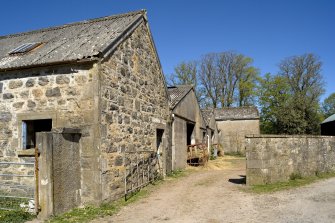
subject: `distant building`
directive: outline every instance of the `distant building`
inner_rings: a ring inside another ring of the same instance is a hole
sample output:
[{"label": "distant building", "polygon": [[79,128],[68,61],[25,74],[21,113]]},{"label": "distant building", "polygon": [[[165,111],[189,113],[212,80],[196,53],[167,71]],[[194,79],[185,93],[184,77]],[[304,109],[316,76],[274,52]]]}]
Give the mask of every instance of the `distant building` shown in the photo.
[{"label": "distant building", "polygon": [[169,169],[169,165],[167,162],[167,171],[172,170],[185,168],[187,164],[187,149],[189,145],[200,144],[206,143],[206,136],[207,132],[206,125],[201,112],[193,87],[188,85],[181,85],[177,86],[168,87],[168,91],[170,98],[170,107],[172,114],[172,139],[171,154],[166,156],[171,156],[171,159],[167,158],[168,160],[172,160],[171,166]]},{"label": "distant building", "polygon": [[212,147],[213,144],[217,150],[215,155],[223,155],[223,152],[221,146],[219,146],[220,143],[221,131],[218,130],[217,123],[215,119],[214,109],[203,109],[202,112],[206,125],[207,133],[207,137],[206,142],[209,147]]},{"label": "distant building", "polygon": [[230,108],[214,109],[215,117],[217,123],[218,129],[221,132],[220,143],[222,146],[225,153],[230,152],[245,154],[245,135],[254,134],[260,134],[259,117],[259,113],[256,107],[237,107],[235,108]]},{"label": "distant building", "polygon": [[335,114],[332,115],[326,119],[321,123],[321,135],[330,136],[335,136]]}]

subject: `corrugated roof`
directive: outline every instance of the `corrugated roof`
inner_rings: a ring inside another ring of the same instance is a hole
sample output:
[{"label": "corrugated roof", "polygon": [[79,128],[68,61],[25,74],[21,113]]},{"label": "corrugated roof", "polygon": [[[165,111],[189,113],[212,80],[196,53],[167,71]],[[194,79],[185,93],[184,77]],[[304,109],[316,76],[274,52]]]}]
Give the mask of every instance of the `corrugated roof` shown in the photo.
[{"label": "corrugated roof", "polygon": [[216,109],[214,110],[215,114],[215,119],[218,120],[242,120],[255,119],[259,119],[259,113],[256,107],[236,107],[232,108],[226,108]]},{"label": "corrugated roof", "polygon": [[335,121],[335,114],[334,114],[330,116],[321,123],[322,124],[330,122]]},{"label": "corrugated roof", "polygon": [[[65,25],[28,32],[4,36],[0,36],[0,70],[4,70],[48,64],[71,61],[79,61],[83,59],[98,57],[103,57],[108,50],[122,35],[133,24],[146,14],[142,9],[141,11],[89,20]],[[43,43],[42,45],[25,54],[15,55],[9,55],[9,52],[23,44],[33,42]]]},{"label": "corrugated roof", "polygon": [[179,86],[174,86],[168,87],[168,91],[170,99],[170,106],[172,109],[188,94],[193,88],[193,86],[187,85],[177,85]]}]

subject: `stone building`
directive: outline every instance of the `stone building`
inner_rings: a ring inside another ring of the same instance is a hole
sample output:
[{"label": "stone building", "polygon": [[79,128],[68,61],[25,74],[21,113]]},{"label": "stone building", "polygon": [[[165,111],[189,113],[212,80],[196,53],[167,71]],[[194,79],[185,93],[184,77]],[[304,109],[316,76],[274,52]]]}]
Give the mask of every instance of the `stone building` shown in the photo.
[{"label": "stone building", "polygon": [[[65,203],[55,203],[63,198],[71,199],[71,205],[60,209],[56,214],[76,206],[117,199],[125,194],[125,170],[130,164],[153,154],[160,154],[158,171],[164,174],[165,168],[166,149],[168,145],[169,127],[169,107],[167,90],[160,63],[150,31],[145,10],[91,20],[55,27],[0,37],[0,162],[9,164],[0,167],[0,173],[12,174],[18,172],[18,167],[7,163],[22,164],[33,161],[34,147],[40,147],[40,168],[41,173],[40,186],[44,190],[39,199],[49,196],[54,198],[55,206],[61,206]],[[52,174],[61,174],[64,184],[75,188],[58,191]],[[16,181],[11,177],[0,176],[2,182],[17,185],[30,182]],[[9,193],[27,193],[9,186],[1,189]],[[19,170],[33,175],[33,167],[26,166]],[[39,132],[51,133],[51,138],[43,136],[38,140]],[[76,146],[63,147],[70,142],[77,143]],[[55,150],[54,154],[49,154],[50,148]],[[54,162],[53,166],[47,160]],[[71,137],[65,135],[73,133]],[[51,210],[48,214],[55,214]]]},{"label": "stone building", "polygon": [[206,124],[207,134],[206,132],[207,140],[207,144],[210,148],[213,145],[215,145],[216,150],[217,148],[216,152],[220,153],[222,153],[218,155],[223,155],[223,151],[221,151],[220,140],[221,135],[221,131],[218,130],[217,124],[215,119],[215,115],[213,109],[205,109],[201,110],[204,120]]},{"label": "stone building", "polygon": [[188,85],[180,85],[176,86],[168,87],[168,92],[170,96],[170,108],[172,112],[172,142],[170,156],[172,161],[171,165],[169,169],[173,170],[185,168],[187,164],[187,146],[202,143],[206,143],[206,125],[201,112],[193,87]]},{"label": "stone building", "polygon": [[214,109],[216,122],[217,122],[218,129],[221,133],[220,143],[222,146],[225,153],[238,153],[245,154],[245,136],[252,134],[260,134],[259,119],[259,113],[256,107],[237,107],[235,108],[230,108]]},{"label": "stone building", "polygon": [[321,135],[331,136],[335,136],[335,114],[332,115],[326,119],[321,123]]}]

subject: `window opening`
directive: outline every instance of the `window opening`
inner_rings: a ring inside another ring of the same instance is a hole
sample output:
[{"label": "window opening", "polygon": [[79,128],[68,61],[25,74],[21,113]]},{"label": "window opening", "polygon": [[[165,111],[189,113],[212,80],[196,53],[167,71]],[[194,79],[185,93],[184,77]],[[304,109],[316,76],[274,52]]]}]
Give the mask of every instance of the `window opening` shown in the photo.
[{"label": "window opening", "polygon": [[52,128],[52,119],[41,119],[39,120],[28,120],[22,121],[22,145],[23,149],[28,149],[35,148],[36,146],[36,133],[39,132],[50,132]]},{"label": "window opening", "polygon": [[41,45],[43,43],[37,42],[38,43],[34,42],[36,43],[26,43],[20,46],[9,52],[10,55],[24,53],[26,53]]}]

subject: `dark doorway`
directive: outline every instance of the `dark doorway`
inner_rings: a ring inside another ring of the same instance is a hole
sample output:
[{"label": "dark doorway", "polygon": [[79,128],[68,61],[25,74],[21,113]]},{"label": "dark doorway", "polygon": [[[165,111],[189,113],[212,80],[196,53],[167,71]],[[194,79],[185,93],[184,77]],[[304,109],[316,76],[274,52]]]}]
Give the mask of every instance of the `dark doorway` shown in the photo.
[{"label": "dark doorway", "polygon": [[164,131],[163,129],[157,129],[156,132],[156,149],[158,150],[160,147],[162,143]]},{"label": "dark doorway", "polygon": [[51,131],[52,127],[52,119],[42,119],[38,120],[28,120],[22,121],[22,145],[23,149],[26,149],[35,148],[36,144],[36,133],[39,132],[47,132]]},{"label": "dark doorway", "polygon": [[194,124],[192,123],[187,123],[187,145],[191,145],[192,143],[192,139],[194,128]]}]

